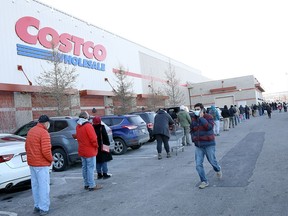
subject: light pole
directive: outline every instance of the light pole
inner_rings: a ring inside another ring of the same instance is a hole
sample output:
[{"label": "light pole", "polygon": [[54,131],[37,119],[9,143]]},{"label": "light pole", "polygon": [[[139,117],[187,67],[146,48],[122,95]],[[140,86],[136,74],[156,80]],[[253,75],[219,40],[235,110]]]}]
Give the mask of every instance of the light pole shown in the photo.
[{"label": "light pole", "polygon": [[151,105],[153,106],[153,110],[157,109],[156,108],[155,103],[155,96],[153,87],[152,87],[149,83],[148,88],[150,88],[152,97]]},{"label": "light pole", "polygon": [[17,67],[18,71],[22,71],[27,80],[30,86],[31,84],[32,86],[32,83],[27,76],[23,69],[22,65],[17,65]]},{"label": "light pole", "polygon": [[112,89],[115,94],[117,92],[109,81],[108,78],[104,78],[104,81],[108,83]]},{"label": "light pole", "polygon": [[194,87],[190,87],[190,89],[188,86],[188,90],[189,102],[189,106],[191,111],[192,109],[192,102],[191,95],[192,97],[191,92],[193,88]]}]

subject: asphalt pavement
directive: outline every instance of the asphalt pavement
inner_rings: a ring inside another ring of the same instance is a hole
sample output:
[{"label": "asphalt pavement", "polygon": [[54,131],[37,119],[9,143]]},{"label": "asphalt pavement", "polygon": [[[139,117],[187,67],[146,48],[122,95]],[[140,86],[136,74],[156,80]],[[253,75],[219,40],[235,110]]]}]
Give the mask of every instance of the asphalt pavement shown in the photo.
[{"label": "asphalt pavement", "polygon": [[[104,187],[100,191],[89,192],[83,189],[83,182],[81,172],[81,163],[76,163],[65,172],[52,172],[51,177],[51,200],[50,215],[57,216],[67,215],[128,216],[176,216],[181,215],[213,216],[217,215],[232,216],[269,216],[288,215],[287,201],[288,197],[288,187],[286,183],[288,179],[288,140],[287,126],[288,122],[288,113],[273,111],[272,119],[268,119],[267,115],[254,117],[225,132],[222,130],[220,136],[216,136],[216,155],[223,171],[223,178],[219,181],[209,163],[205,159],[205,169],[210,183],[209,187],[202,189],[198,188],[200,181],[195,168],[194,157],[194,146],[185,146],[184,151],[172,152],[172,158],[157,159],[156,142],[144,144],[139,150],[130,150],[124,155],[114,156],[112,161],[108,163],[109,171],[114,175],[108,180],[95,180]],[[0,216],[5,215],[32,215],[33,203],[31,188],[9,193],[0,192]],[[179,145],[177,141],[172,141],[171,146]]]}]

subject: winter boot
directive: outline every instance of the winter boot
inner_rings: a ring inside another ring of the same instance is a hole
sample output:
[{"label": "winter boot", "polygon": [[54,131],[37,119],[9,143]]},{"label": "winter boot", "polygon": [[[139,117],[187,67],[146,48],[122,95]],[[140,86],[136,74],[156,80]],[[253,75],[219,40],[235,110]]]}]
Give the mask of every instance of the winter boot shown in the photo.
[{"label": "winter boot", "polygon": [[98,175],[97,174],[97,179],[102,179],[103,178],[103,174],[101,173],[97,173]]},{"label": "winter boot", "polygon": [[107,179],[111,177],[111,175],[106,173],[103,173],[103,179]]}]

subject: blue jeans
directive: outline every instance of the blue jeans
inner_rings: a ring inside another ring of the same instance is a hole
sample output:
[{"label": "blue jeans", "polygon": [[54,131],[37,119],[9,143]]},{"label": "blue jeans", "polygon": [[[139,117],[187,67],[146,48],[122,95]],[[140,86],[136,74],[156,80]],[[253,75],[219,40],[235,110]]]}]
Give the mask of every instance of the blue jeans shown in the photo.
[{"label": "blue jeans", "polygon": [[97,173],[108,173],[108,171],[107,162],[102,162],[104,163],[96,163],[96,167]]},{"label": "blue jeans", "polygon": [[201,182],[206,182],[207,184],[207,179],[205,173],[205,172],[203,165],[204,157],[205,155],[208,161],[212,166],[214,170],[214,171],[219,172],[221,169],[216,159],[215,152],[215,146],[211,146],[203,147],[200,148],[195,146],[195,155],[196,169],[200,178]]},{"label": "blue jeans", "polygon": [[50,190],[50,178],[49,171],[50,167],[48,166],[40,167],[36,167],[30,166],[31,180],[32,191],[34,202],[34,207],[41,209],[43,211],[49,211],[50,203],[50,196],[49,198]]},{"label": "blue jeans", "polygon": [[85,157],[81,157],[82,163],[82,173],[84,182],[84,186],[89,186],[87,187],[91,188],[95,187],[94,172],[96,165],[96,156],[92,157],[86,158]]}]

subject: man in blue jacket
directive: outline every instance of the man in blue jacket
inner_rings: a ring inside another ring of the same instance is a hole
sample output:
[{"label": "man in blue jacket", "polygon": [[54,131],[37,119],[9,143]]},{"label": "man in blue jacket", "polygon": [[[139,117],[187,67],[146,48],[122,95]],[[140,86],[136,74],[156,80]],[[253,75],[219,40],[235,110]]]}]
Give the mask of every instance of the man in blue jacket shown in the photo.
[{"label": "man in blue jacket", "polygon": [[216,159],[215,152],[215,138],[213,128],[214,124],[213,117],[205,112],[203,104],[199,103],[194,105],[194,115],[192,118],[192,122],[190,126],[192,140],[195,145],[195,157],[196,169],[200,178],[201,182],[199,186],[200,189],[205,189],[209,184],[205,172],[203,165],[204,157],[205,156],[210,164],[211,164],[218,178],[222,178],[222,173],[221,168],[218,163]]}]

